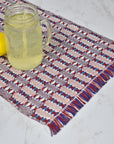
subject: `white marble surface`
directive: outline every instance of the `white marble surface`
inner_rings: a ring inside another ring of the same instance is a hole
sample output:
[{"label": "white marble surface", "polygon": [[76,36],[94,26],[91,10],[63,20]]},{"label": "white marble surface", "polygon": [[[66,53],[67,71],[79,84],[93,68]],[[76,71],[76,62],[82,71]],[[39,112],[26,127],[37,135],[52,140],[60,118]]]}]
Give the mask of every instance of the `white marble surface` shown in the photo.
[{"label": "white marble surface", "polygon": [[[114,77],[91,99],[89,103],[87,103],[75,117],[55,136],[51,137],[50,132],[48,128],[29,118],[25,116],[19,112],[6,101],[0,97],[0,144],[70,144],[68,143],[75,144],[114,144],[114,86]],[[78,24],[88,27],[96,32],[114,40],[114,0],[56,0],[29,0],[43,8],[46,9],[73,21]]]}]

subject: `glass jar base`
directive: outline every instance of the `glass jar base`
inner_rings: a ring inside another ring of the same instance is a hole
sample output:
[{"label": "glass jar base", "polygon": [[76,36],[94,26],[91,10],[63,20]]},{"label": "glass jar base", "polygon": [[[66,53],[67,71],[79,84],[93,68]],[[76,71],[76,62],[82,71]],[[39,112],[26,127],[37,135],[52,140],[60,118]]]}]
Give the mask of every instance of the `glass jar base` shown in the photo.
[{"label": "glass jar base", "polygon": [[19,70],[22,70],[26,71],[27,70],[31,70],[41,64],[43,57],[43,56],[41,53],[40,55],[31,57],[17,58],[10,56],[8,56],[8,59],[11,65],[15,68]]}]

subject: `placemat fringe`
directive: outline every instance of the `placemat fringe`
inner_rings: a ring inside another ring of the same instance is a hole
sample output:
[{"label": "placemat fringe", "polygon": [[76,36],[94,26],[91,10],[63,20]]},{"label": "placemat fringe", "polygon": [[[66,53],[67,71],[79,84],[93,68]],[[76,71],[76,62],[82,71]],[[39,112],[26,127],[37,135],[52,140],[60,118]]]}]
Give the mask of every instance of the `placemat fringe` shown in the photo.
[{"label": "placemat fringe", "polygon": [[[72,104],[68,105],[66,109],[50,123],[48,125],[49,129],[50,127],[51,134],[52,136],[58,133],[64,125],[66,125],[76,114],[86,103],[87,102],[88,102],[93,95],[94,94],[96,94],[101,88],[102,87],[106,84],[109,79],[114,76],[114,63],[111,65],[102,73],[91,83],[89,85],[79,96],[80,97],[75,98],[71,103]],[[82,101],[83,100],[85,101]]]}]

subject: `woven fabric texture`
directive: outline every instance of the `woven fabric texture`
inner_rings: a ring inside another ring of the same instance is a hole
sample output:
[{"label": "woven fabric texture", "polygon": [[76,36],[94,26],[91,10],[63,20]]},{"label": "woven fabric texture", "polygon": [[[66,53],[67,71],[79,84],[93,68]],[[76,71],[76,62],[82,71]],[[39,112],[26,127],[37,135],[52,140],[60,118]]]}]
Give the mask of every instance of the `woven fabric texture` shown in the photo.
[{"label": "woven fabric texture", "polygon": [[[67,124],[86,103],[90,100],[92,96],[98,92],[101,88],[110,78],[114,76],[114,41],[100,35],[82,26],[76,24],[72,22],[54,14],[38,7],[37,6],[40,18],[47,18],[51,24],[52,28],[52,36],[50,44],[44,50],[44,57],[42,62],[39,66],[32,70],[28,71],[21,71],[17,70],[10,65],[8,61],[6,56],[0,57],[0,96],[1,96],[16,107],[19,111],[33,119],[43,124],[47,125],[50,129],[52,135],[56,134],[60,131],[63,126]],[[0,31],[3,31],[4,23],[4,16],[5,8],[13,3],[22,2],[26,3],[26,1],[20,0],[2,0],[0,3]],[[45,30],[45,27],[42,28]]]}]

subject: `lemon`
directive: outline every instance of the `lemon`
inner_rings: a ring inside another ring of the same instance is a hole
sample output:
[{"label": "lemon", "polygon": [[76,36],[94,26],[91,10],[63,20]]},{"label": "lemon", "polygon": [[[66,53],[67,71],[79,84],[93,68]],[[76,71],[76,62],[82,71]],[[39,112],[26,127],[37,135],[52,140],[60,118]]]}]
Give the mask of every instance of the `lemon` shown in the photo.
[{"label": "lemon", "polygon": [[0,32],[0,56],[2,56],[6,54],[6,48],[5,35],[4,33]]}]

